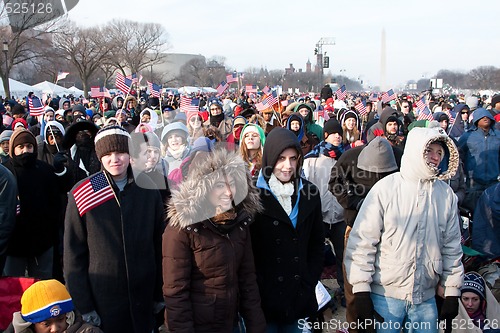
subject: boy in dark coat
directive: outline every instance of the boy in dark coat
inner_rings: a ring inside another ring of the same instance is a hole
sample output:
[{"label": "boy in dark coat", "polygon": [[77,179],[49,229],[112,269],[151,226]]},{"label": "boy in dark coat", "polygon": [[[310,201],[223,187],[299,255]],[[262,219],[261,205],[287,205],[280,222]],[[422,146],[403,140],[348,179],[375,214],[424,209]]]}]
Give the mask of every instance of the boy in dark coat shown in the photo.
[{"label": "boy in dark coat", "polygon": [[121,126],[108,126],[99,131],[95,139],[96,153],[103,166],[104,170],[90,176],[80,182],[70,191],[65,221],[64,250],[64,268],[67,285],[76,307],[83,313],[83,318],[88,322],[98,325],[107,333],[121,332],[150,333],[153,328],[155,310],[162,310],[158,305],[162,302],[161,285],[161,239],[164,226],[163,206],[158,190],[149,190],[136,184],[129,165],[130,159],[128,144],[130,136]]}]

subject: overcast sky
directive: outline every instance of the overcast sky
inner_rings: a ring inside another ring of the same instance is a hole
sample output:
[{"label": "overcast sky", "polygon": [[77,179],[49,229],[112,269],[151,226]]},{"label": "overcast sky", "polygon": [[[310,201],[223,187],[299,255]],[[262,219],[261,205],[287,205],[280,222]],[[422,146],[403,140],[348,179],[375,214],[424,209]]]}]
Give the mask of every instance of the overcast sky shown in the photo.
[{"label": "overcast sky", "polygon": [[322,47],[330,58],[330,71],[334,74],[342,74],[352,78],[359,78],[373,86],[380,84],[381,44],[382,29],[385,29],[386,41],[387,84],[394,87],[411,79],[416,80],[436,74],[439,69],[457,70],[466,72],[479,66],[489,66],[500,67],[500,22],[498,15],[500,4],[497,0],[466,1],[434,0],[407,1],[403,0],[347,0],[341,1],[315,0],[297,1],[275,0],[159,0],[80,0],[78,4],[70,13],[70,19],[83,26],[103,24],[114,18],[162,24],[168,33],[171,47],[167,52],[201,54],[208,58],[215,56],[226,57],[226,65],[242,71],[250,67],[273,69],[283,69],[293,63],[294,67],[304,69],[308,59],[315,65],[314,47],[322,37],[335,37],[335,45]]}]

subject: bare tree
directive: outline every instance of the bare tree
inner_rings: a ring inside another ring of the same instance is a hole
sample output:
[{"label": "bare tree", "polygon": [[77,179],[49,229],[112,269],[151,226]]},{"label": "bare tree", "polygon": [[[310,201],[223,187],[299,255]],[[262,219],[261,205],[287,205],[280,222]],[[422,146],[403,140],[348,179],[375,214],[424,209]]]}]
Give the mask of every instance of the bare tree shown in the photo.
[{"label": "bare tree", "polygon": [[[0,21],[9,21],[10,25],[6,26],[0,28],[0,38],[4,44],[4,57],[3,66],[0,66],[0,77],[3,82],[3,87],[7,98],[10,96],[9,76],[14,67],[28,61],[33,61],[41,56],[44,49],[44,45],[50,44],[51,34],[57,31],[60,26],[59,13],[53,12],[51,8],[50,13],[46,11],[39,11],[33,10],[38,2],[34,0],[24,0],[22,6],[26,5],[27,11],[22,14],[17,14],[16,6],[22,4],[18,1],[8,0],[4,0],[4,4],[1,8],[0,17]],[[22,7],[19,11],[23,12]],[[9,48],[6,51],[5,47]]]},{"label": "bare tree", "polygon": [[204,59],[195,58],[189,61],[181,67],[180,72],[178,79],[180,85],[202,86],[206,79],[207,73],[206,63]]},{"label": "bare tree", "polygon": [[117,46],[109,52],[112,59],[112,63],[124,74],[126,68],[133,73],[138,73],[142,70],[154,65],[161,63],[165,59],[164,51],[169,48],[167,33],[161,25],[156,23],[142,23],[125,20],[114,20],[103,28],[103,30]]},{"label": "bare tree", "polygon": [[88,83],[90,78],[97,70],[101,69],[103,65],[109,57],[110,48],[113,49],[113,45],[109,43],[106,36],[98,27],[84,28],[77,27],[75,24],[68,24],[64,32],[56,35],[54,39],[54,45],[59,55],[64,57],[70,61],[75,67],[82,82],[84,92],[87,98],[89,87]]}]

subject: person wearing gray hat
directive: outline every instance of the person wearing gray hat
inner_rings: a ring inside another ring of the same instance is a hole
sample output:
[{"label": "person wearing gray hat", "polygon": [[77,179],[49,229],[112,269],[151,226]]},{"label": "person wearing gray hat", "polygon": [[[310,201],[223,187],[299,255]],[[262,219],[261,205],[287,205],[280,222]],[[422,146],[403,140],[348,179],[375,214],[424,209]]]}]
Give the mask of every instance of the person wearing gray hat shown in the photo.
[{"label": "person wearing gray hat", "polygon": [[0,163],[4,163],[8,160],[10,159],[9,152],[9,142],[13,132],[12,130],[4,130],[4,131],[0,133]]}]

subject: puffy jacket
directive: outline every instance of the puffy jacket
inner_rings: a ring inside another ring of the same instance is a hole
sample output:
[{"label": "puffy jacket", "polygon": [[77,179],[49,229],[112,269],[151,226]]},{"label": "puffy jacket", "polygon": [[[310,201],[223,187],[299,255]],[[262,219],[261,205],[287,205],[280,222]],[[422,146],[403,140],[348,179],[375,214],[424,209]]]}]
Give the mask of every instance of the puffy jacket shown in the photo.
[{"label": "puffy jacket", "polygon": [[[414,128],[409,134],[408,140],[401,164],[401,171],[387,176],[376,183],[366,197],[354,224],[346,248],[344,261],[349,282],[353,285],[353,292],[370,292],[419,304],[433,297],[438,283],[445,287],[445,296],[460,296],[463,274],[462,255],[458,217],[457,198],[450,187],[443,180],[449,179],[456,172],[459,160],[457,149],[451,140],[442,129],[430,128]],[[436,141],[443,142],[446,146],[444,159],[437,170],[426,163],[424,154],[429,144]]]},{"label": "puffy jacket", "polygon": [[[238,311],[243,318],[248,332],[264,332],[266,323],[260,304],[260,297],[256,279],[253,253],[249,227],[254,214],[261,209],[257,190],[252,184],[248,170],[244,162],[237,153],[220,150],[207,154],[206,159],[190,172],[187,177],[172,194],[168,209],[169,222],[163,236],[163,293],[166,303],[165,322],[169,332],[232,332],[238,320]],[[237,192],[233,195],[236,216],[225,221],[224,226],[214,223],[214,208],[208,199],[212,188],[216,182],[225,177],[235,180]]]}]

